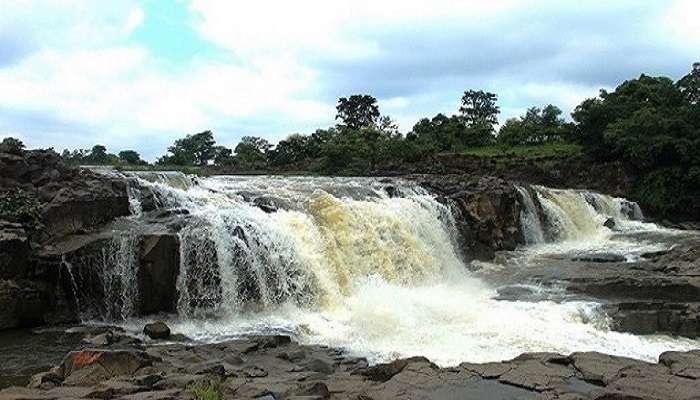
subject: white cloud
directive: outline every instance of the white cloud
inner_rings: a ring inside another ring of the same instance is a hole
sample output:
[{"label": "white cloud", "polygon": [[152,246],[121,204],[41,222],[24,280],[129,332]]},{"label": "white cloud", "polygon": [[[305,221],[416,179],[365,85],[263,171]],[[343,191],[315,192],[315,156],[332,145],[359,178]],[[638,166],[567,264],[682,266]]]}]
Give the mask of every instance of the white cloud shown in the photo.
[{"label": "white cloud", "polygon": [[123,31],[127,34],[131,33],[137,28],[143,24],[144,18],[144,11],[140,8],[135,8],[129,15],[124,26]]},{"label": "white cloud", "polygon": [[696,0],[678,0],[673,5],[666,16],[666,27],[678,37],[681,41],[689,43],[700,51],[700,3]]},{"label": "white cloud", "polygon": [[[192,0],[188,7],[194,14],[194,29],[205,39],[224,49],[214,58],[201,57],[169,69],[150,50],[132,41],[131,34],[150,20],[136,0],[104,3],[78,0],[4,0],[0,17],[0,32],[15,29],[32,49],[24,58],[0,69],[0,124],[15,121],[1,115],[8,110],[53,116],[72,126],[85,127],[84,144],[101,141],[116,150],[124,146],[159,146],[162,153],[173,138],[199,130],[223,128],[215,132],[220,142],[230,144],[240,135],[254,133],[274,140],[296,131],[307,131],[334,123],[334,100],[321,91],[328,86],[374,90],[352,67],[337,75],[314,62],[318,57],[333,61],[330,65],[352,65],[349,61],[368,64],[374,60],[390,64],[403,61],[387,58],[385,35],[390,32],[396,38],[418,27],[432,31],[434,40],[414,50],[420,54],[407,54],[406,61],[420,56],[431,62],[412,67],[429,71],[432,64],[440,65],[440,58],[481,57],[469,48],[447,48],[439,41],[447,28],[471,23],[486,24],[490,19],[524,10],[543,9],[560,3],[507,0],[490,1],[406,0],[337,2],[316,0],[285,2],[266,0],[247,2]],[[395,117],[405,131],[421,116],[455,112],[461,91],[469,85],[488,88],[499,93],[505,117],[521,113],[525,106],[553,103],[567,111],[584,98],[596,94],[598,88],[547,77],[562,63],[573,64],[582,53],[591,64],[604,62],[593,57],[610,50],[617,39],[602,32],[599,37],[574,38],[567,53],[527,62],[541,67],[536,81],[514,74],[503,76],[497,71],[474,78],[456,71],[426,73],[425,82],[402,76],[388,76],[399,85],[417,84],[415,91],[398,94],[388,92],[380,101],[381,110]],[[690,0],[679,0],[659,19],[668,23],[680,42],[700,44],[697,2]],[[39,135],[19,122],[11,126],[0,126],[0,132],[11,132],[24,137],[31,146],[81,146],[67,141],[76,137]],[[539,26],[501,26],[504,35],[521,33]],[[47,133],[69,128],[46,125]],[[536,49],[539,43],[523,43]]]}]

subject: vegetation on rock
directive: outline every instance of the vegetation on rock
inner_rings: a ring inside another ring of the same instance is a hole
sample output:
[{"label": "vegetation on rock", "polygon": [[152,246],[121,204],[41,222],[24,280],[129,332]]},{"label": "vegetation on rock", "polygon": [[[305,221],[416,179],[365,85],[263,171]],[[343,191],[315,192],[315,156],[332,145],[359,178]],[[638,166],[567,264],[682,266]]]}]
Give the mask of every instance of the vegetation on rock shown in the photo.
[{"label": "vegetation on rock", "polygon": [[43,229],[41,209],[41,205],[38,199],[30,193],[22,190],[18,190],[0,193],[0,219],[20,224],[30,233],[36,232]]}]

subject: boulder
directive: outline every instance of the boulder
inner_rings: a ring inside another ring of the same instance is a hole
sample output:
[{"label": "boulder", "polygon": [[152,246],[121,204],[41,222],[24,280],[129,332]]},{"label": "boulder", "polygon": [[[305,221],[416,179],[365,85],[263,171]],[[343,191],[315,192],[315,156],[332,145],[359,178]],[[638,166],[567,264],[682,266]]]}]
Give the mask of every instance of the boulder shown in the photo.
[{"label": "boulder", "polygon": [[165,323],[161,321],[157,321],[157,322],[146,324],[143,330],[144,334],[153,339],[169,339],[171,332],[169,326]]},{"label": "boulder", "polygon": [[131,376],[141,368],[152,365],[154,360],[153,358],[143,351],[133,349],[119,350],[91,349],[79,350],[68,354],[62,363],[60,368],[64,379],[63,384],[70,386],[92,386],[111,378],[126,375]]}]

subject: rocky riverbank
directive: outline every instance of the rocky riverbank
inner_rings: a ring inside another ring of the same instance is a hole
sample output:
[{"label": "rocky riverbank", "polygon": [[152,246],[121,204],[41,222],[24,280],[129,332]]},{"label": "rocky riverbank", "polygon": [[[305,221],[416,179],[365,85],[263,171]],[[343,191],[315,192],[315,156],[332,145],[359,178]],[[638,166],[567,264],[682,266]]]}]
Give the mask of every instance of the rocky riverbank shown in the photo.
[{"label": "rocky riverbank", "polygon": [[117,329],[88,334],[82,347],[71,352],[55,367],[32,377],[28,387],[10,387],[0,391],[0,399],[52,399],[81,398],[120,399],[304,399],[472,399],[495,400],[518,399],[590,399],[685,400],[698,399],[700,392],[700,351],[663,353],[656,364],[591,352],[566,355],[550,353],[527,353],[509,361],[481,364],[463,363],[454,367],[440,368],[424,357],[401,359],[385,364],[369,365],[365,359],[346,354],[342,350],[319,346],[300,345],[286,336],[259,336],[213,344],[142,341]]},{"label": "rocky riverbank", "polygon": [[[527,268],[509,270],[507,274],[491,274],[487,271],[474,271],[503,285],[504,300],[509,298],[508,291],[509,285],[519,285],[526,283],[548,287],[555,286],[564,291],[562,295],[572,298],[594,299],[603,303],[606,313],[613,320],[612,329],[639,334],[665,333],[693,338],[700,338],[700,237],[695,233],[679,234],[673,238],[674,243],[670,249],[643,254],[641,260],[631,262],[619,259],[608,254],[596,254],[567,258],[556,255],[544,255],[538,258],[532,258]],[[509,254],[502,254],[496,259],[502,261]],[[516,297],[524,294],[517,292]]]}]

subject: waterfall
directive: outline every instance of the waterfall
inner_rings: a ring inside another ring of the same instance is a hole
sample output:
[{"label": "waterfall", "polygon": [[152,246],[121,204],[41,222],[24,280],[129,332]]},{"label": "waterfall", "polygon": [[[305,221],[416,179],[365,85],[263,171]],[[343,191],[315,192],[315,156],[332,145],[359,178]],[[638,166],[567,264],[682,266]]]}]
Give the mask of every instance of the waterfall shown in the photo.
[{"label": "waterfall", "polygon": [[522,204],[522,210],[520,216],[520,221],[526,244],[530,245],[545,242],[543,229],[541,224],[538,210],[530,193],[527,189],[516,185],[516,190],[518,191]]},{"label": "waterfall", "polygon": [[[281,209],[269,214],[254,204],[259,195],[271,196],[270,189],[238,184],[224,177],[203,182],[207,190],[191,192],[194,197],[188,204],[193,220],[180,234],[181,246],[178,312],[183,315],[231,314],[250,309],[268,309],[287,302],[310,308],[331,307],[353,291],[358,281],[375,276],[387,281],[408,285],[421,284],[441,276],[448,270],[455,273],[463,268],[454,248],[455,230],[449,209],[426,192],[408,184],[399,191],[390,190],[384,185],[368,188],[349,181],[339,183],[322,181],[315,187],[290,180],[274,186],[274,203],[291,205],[291,209]],[[238,194],[232,191],[231,186],[238,187]]]},{"label": "waterfall", "polygon": [[596,240],[607,237],[612,231],[604,225],[611,218],[617,228],[622,229],[636,226],[635,222],[644,218],[641,210],[636,203],[624,199],[584,190],[570,190],[552,189],[541,186],[532,186],[528,189],[520,187],[516,187],[520,197],[522,207],[521,224],[527,244],[551,242]]},{"label": "waterfall", "polygon": [[[165,231],[178,234],[180,252],[175,296],[177,315],[163,316],[174,331],[199,341],[217,341],[248,334],[289,333],[302,343],[327,345],[369,358],[370,363],[423,354],[441,365],[456,365],[464,361],[495,361],[514,357],[525,351],[601,351],[654,360],[661,351],[698,346],[668,338],[648,339],[609,331],[604,311],[593,301],[504,301],[496,299],[497,290],[480,277],[490,273],[510,275],[508,267],[521,267],[538,254],[568,256],[582,244],[594,243],[583,251],[608,251],[611,246],[627,255],[632,241],[610,240],[613,231],[603,225],[609,217],[615,219],[615,234],[636,233],[652,227],[639,221],[642,213],[634,203],[588,191],[558,190],[537,186],[516,188],[521,207],[520,224],[530,249],[512,253],[513,261],[474,274],[459,257],[458,232],[451,208],[414,183],[398,179],[294,177],[210,177],[193,180],[174,174],[139,174],[130,195],[139,212],[112,225],[112,238],[96,244],[66,265],[73,285],[81,289],[78,305],[85,320],[98,319],[118,322],[129,329],[141,330],[144,324],[137,317],[147,299],[139,284],[139,274],[153,278],[160,275],[143,275],[141,259],[144,235]],[[649,251],[642,245],[634,251]]]},{"label": "waterfall", "polygon": [[130,231],[116,232],[116,235],[102,251],[101,268],[101,274],[104,297],[104,312],[102,317],[107,320],[124,320],[135,315],[138,298],[138,253],[140,249],[140,235],[136,232]]}]

